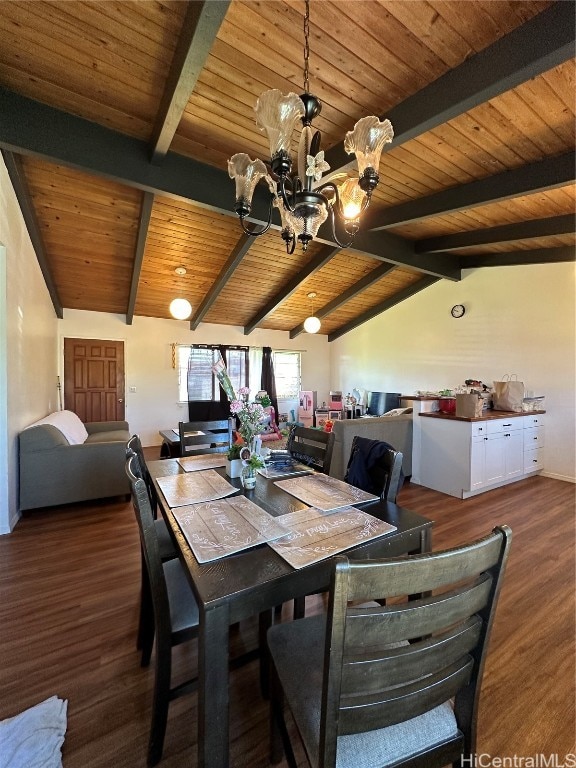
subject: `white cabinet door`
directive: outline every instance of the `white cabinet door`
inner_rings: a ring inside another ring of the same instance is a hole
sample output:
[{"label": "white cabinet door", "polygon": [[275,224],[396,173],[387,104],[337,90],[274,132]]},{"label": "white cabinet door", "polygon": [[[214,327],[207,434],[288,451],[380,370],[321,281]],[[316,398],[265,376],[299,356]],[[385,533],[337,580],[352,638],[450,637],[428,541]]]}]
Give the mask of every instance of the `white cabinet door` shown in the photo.
[{"label": "white cabinet door", "polygon": [[505,452],[506,448],[504,435],[500,433],[494,433],[489,435],[485,443],[485,449],[486,453],[485,460],[485,472],[484,485],[490,485],[504,479],[505,477]]},{"label": "white cabinet door", "polygon": [[476,490],[485,486],[486,466],[486,447],[487,437],[480,435],[472,437],[471,442],[470,482],[470,488],[464,490]]},{"label": "white cabinet door", "polygon": [[505,457],[505,479],[523,476],[524,472],[524,449],[523,430],[519,430],[506,433],[504,433]]},{"label": "white cabinet door", "polygon": [[524,450],[531,450],[544,447],[545,443],[545,426],[540,426],[538,427],[532,427],[524,430]]},{"label": "white cabinet door", "polygon": [[537,471],[543,470],[543,464],[544,452],[542,448],[529,450],[524,452],[524,472],[527,474]]}]

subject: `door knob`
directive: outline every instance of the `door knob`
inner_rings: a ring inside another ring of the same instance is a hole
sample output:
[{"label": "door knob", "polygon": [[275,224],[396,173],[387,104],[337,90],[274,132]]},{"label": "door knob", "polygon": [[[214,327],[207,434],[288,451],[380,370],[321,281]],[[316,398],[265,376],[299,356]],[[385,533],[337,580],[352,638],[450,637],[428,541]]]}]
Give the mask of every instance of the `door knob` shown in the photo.
[{"label": "door knob", "polygon": [[123,403],[123,398],[119,398],[118,401],[119,403]]}]

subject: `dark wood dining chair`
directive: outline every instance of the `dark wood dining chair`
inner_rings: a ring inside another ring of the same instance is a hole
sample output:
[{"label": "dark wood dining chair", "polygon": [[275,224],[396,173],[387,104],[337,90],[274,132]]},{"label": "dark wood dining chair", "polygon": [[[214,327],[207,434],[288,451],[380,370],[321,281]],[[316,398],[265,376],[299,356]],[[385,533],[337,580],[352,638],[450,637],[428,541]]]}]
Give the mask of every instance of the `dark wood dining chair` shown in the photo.
[{"label": "dark wood dining chair", "polygon": [[[267,635],[272,667],[271,712],[271,761],[279,763],[284,747],[290,768],[297,766],[284,715],[283,703],[287,703],[311,768],[381,768],[385,766],[420,768],[471,765],[476,751],[476,725],[481,684],[490,633],[511,540],[512,530],[502,525],[486,537],[450,550],[378,561],[356,561],[338,557],[332,576],[328,613],[272,626]],[[393,604],[382,606],[373,600],[394,598]]]},{"label": "dark wood dining chair", "polygon": [[144,452],[140,438],[138,434],[134,434],[130,438],[126,446],[126,451],[131,451],[137,456],[141,471],[142,471],[142,477],[146,484],[154,516],[155,518],[157,515],[157,509],[158,505],[156,491],[146,463]]},{"label": "dark wood dining chair", "polygon": [[232,434],[234,423],[232,418],[222,420],[183,422],[179,422],[180,457],[212,453],[223,453],[227,452],[232,443]]},{"label": "dark wood dining chair", "polygon": [[343,480],[367,492],[380,495],[382,500],[396,503],[397,495],[403,484],[404,478],[402,471],[403,454],[384,441],[374,440],[358,436],[354,436],[346,472]]},{"label": "dark wood dining chair", "polygon": [[[327,475],[329,474],[331,463],[335,436],[333,432],[326,432],[316,429],[296,426],[291,429],[287,442],[286,448],[295,459]],[[301,596],[293,600],[293,618],[302,618],[305,614],[305,596]]]},{"label": "dark wood dining chair", "polygon": [[147,760],[149,766],[156,765],[161,759],[166,729],[169,703],[176,698],[197,688],[197,677],[174,687],[171,682],[172,647],[198,636],[199,614],[198,606],[179,559],[162,562],[155,523],[145,482],[139,475],[136,456],[130,456],[126,462],[126,472],[131,485],[132,500],[139,529],[142,552],[148,578],[152,602],[155,632],[155,666],[152,711]]},{"label": "dark wood dining chair", "polygon": [[335,437],[334,433],[300,426],[294,426],[288,437],[286,448],[295,459],[325,474],[329,474]]},{"label": "dark wood dining chair", "polygon": [[[140,440],[138,435],[133,435],[127,443],[126,454],[127,459],[133,456],[132,470],[135,476],[144,481],[153,515],[155,532],[157,538],[161,562],[166,562],[177,557],[177,551],[164,519],[154,516],[157,509],[157,498],[153,483],[146,464]],[[138,626],[137,635],[137,649],[142,651],[141,665],[146,667],[149,663],[154,639],[154,622],[152,598],[147,570],[142,552],[141,583]]]}]

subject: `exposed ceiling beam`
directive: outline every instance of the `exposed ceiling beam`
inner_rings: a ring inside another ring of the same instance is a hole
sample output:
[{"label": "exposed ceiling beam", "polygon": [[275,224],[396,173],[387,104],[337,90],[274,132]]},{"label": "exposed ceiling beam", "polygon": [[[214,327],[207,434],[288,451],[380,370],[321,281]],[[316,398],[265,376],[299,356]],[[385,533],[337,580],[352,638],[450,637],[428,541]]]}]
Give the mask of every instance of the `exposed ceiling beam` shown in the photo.
[{"label": "exposed ceiling beam", "polygon": [[525,239],[574,233],[576,229],[576,217],[572,214],[562,215],[469,231],[420,240],[415,243],[415,249],[417,253],[429,253],[439,251],[443,252],[481,245],[507,242]]},{"label": "exposed ceiling beam", "polygon": [[126,324],[131,325],[133,320],[138,288],[144,255],[145,248],[154,200],[154,195],[147,192],[143,196],[139,219],[136,248],[131,280],[128,306],[126,317]]},{"label": "exposed ceiling beam", "polygon": [[[203,207],[234,218],[234,188],[226,172],[170,151],[161,165],[151,165],[148,156],[148,147],[146,143],[12,92],[0,86],[0,147],[20,154],[29,155],[98,175],[146,192],[194,202]],[[369,237],[361,249],[358,244],[363,238],[356,236],[354,248],[378,259],[424,271],[441,270],[442,261],[437,258],[426,267],[426,257],[415,257],[413,244],[389,232]],[[254,195],[250,221],[261,224],[268,220],[269,194],[264,185],[257,185]],[[335,248],[336,244],[330,242],[328,230],[324,226],[320,231],[318,241]],[[365,246],[369,243],[374,249],[373,253]],[[441,275],[450,278],[450,273]]]},{"label": "exposed ceiling beam", "polygon": [[376,305],[344,325],[332,332],[328,334],[328,342],[333,341],[371,319],[375,317],[399,303],[409,298],[424,289],[437,282],[440,278],[429,276],[424,276],[420,280],[395,294],[391,297]]},{"label": "exposed ceiling beam", "polygon": [[[148,157],[149,149],[148,144],[92,122],[19,95],[0,86],[0,147],[20,154],[29,155],[98,175],[143,191],[189,201],[195,201],[202,206],[221,213],[234,216],[234,188],[226,172],[170,151],[160,166],[151,165]],[[258,216],[260,200],[263,216],[267,214],[269,195],[262,184],[256,190],[253,204],[254,216]]]},{"label": "exposed ceiling beam", "polygon": [[373,232],[387,228],[421,220],[431,217],[484,205],[549,189],[557,188],[573,183],[576,178],[576,156],[574,151],[563,155],[545,159],[508,171],[441,191],[437,193],[372,213],[369,208],[365,225]]},{"label": "exposed ceiling beam", "polygon": [[[380,117],[391,119],[395,134],[394,141],[383,150],[388,151],[442,124],[574,57],[575,21],[573,2],[557,2],[484,50],[474,55]],[[331,173],[337,173],[355,164],[340,144],[326,152],[325,156],[332,169]]]},{"label": "exposed ceiling beam", "polygon": [[403,249],[396,246],[394,241],[390,242],[381,236],[389,233],[381,232],[361,231],[356,237],[352,247],[346,249],[352,252],[356,252],[403,267],[435,276],[457,281],[461,279],[461,271],[456,257],[449,253],[419,254],[414,253],[414,244],[408,241],[403,241]]},{"label": "exposed ceiling beam", "polygon": [[545,248],[530,250],[521,250],[509,252],[503,252],[474,255],[460,255],[460,264],[463,269],[502,266],[514,266],[548,263],[570,262],[576,260],[576,249],[572,246],[563,246],[554,248]]},{"label": "exposed ceiling beam", "polygon": [[195,331],[212,305],[214,304],[222,290],[254,242],[254,238],[243,233],[233,249],[228,259],[222,268],[217,278],[211,288],[207,293],[190,322],[190,329]]},{"label": "exposed ceiling beam", "polygon": [[[364,291],[378,281],[387,274],[395,269],[394,265],[384,263],[374,269],[358,281],[337,297],[323,307],[314,312],[315,316],[321,319],[325,317]],[[300,333],[304,332],[304,323],[301,323],[291,330],[289,335],[291,339],[296,338]]]},{"label": "exposed ceiling beam", "polygon": [[56,316],[61,319],[63,318],[63,307],[49,265],[43,240],[23,168],[21,158],[6,150],[2,150],[2,155],[23,216],[26,227],[29,235],[48,291],[51,299]]},{"label": "exposed ceiling beam", "polygon": [[230,0],[211,0],[207,2],[198,2],[190,0],[163,94],[152,136],[152,163],[160,162],[166,156],[198,77],[204,65],[218,31],[229,6]]},{"label": "exposed ceiling beam", "polygon": [[322,246],[315,256],[269,301],[259,312],[250,319],[244,329],[244,334],[248,335],[274,311],[279,306],[291,296],[301,285],[303,281],[319,270],[335,256],[341,249],[338,247]]}]

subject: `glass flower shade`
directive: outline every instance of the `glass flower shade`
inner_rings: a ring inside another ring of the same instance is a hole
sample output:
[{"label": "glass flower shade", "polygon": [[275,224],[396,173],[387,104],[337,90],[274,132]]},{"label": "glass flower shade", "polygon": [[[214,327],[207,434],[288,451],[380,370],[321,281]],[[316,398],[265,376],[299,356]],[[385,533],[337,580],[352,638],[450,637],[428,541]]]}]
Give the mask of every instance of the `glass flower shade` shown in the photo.
[{"label": "glass flower shade", "polygon": [[288,212],[287,216],[293,227],[297,235],[301,236],[300,238],[304,243],[316,237],[319,228],[324,222],[328,215],[328,210],[326,205],[318,204],[312,206],[309,204],[300,209],[297,204],[293,213]]},{"label": "glass flower shade", "polygon": [[261,178],[266,177],[268,172],[264,163],[258,159],[252,161],[246,153],[236,153],[228,162],[228,170],[230,178],[235,179],[237,211],[239,214],[238,207],[245,208],[244,215],[249,213],[254,190],[256,185]]},{"label": "glass flower shade", "polygon": [[338,191],[340,202],[340,211],[343,218],[348,221],[352,221],[358,219],[363,209],[366,194],[360,187],[356,178],[347,178],[343,183],[338,186]]},{"label": "glass flower shade", "polygon": [[295,93],[283,94],[277,88],[264,93],[258,98],[255,108],[257,126],[268,135],[270,146],[270,157],[273,158],[281,154],[289,155],[291,140],[296,121],[304,116],[304,106],[302,100]]},{"label": "glass flower shade", "polygon": [[277,195],[274,199],[273,204],[278,210],[280,215],[282,227],[282,231],[286,231],[289,236],[293,234],[298,235],[302,233],[302,229],[303,223],[301,219],[296,220],[288,209],[286,209],[281,198]]},{"label": "glass flower shade", "polygon": [[320,319],[314,316],[309,316],[304,322],[304,330],[308,333],[312,333],[310,334],[316,333],[320,330],[321,324]]},{"label": "glass flower shade", "polygon": [[344,148],[348,154],[355,154],[358,164],[358,172],[361,177],[367,168],[372,168],[377,172],[379,167],[380,159],[384,144],[392,142],[394,134],[392,126],[389,120],[380,121],[376,116],[369,116],[361,119],[357,122],[353,130],[348,132],[345,137]]},{"label": "glass flower shade", "polygon": [[176,319],[181,320],[185,320],[189,318],[192,312],[192,307],[189,301],[185,299],[180,298],[176,298],[170,303],[169,310],[172,316]]}]

